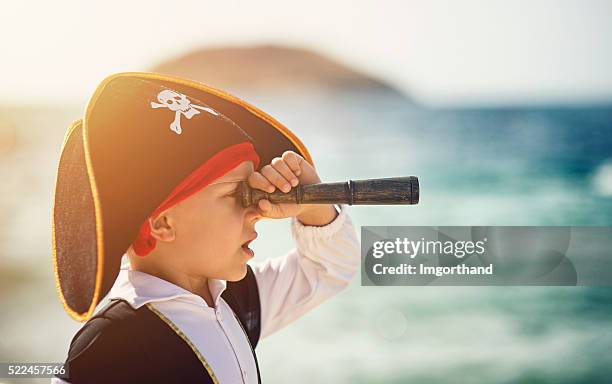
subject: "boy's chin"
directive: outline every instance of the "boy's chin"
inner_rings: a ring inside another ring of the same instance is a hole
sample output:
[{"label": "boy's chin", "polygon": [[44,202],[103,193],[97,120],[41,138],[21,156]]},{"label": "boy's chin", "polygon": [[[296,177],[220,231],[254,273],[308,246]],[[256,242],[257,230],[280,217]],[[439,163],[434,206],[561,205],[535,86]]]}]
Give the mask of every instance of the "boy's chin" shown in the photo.
[{"label": "boy's chin", "polygon": [[228,281],[239,281],[243,279],[246,276],[247,272],[247,267],[246,263],[242,263],[236,270],[232,271],[232,273],[225,279]]}]

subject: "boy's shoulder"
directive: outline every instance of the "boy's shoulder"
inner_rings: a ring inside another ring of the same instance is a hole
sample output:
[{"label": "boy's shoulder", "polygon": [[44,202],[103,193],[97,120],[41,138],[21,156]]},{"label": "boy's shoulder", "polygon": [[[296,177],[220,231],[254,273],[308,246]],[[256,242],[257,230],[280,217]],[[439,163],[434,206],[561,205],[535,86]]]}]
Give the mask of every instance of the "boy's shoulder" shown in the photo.
[{"label": "boy's shoulder", "polygon": [[[164,338],[168,335],[175,337],[175,333],[145,304],[136,309],[124,299],[119,298],[111,300],[88,320],[77,332],[71,341],[67,360],[77,360],[81,355],[105,350],[109,348],[121,351],[133,351],[139,349],[147,350],[147,346],[157,339]],[[254,344],[258,342],[260,323],[260,304],[256,280],[252,268],[248,264],[247,275],[240,281],[228,282],[227,287],[222,296],[236,314],[239,320],[248,332]]]},{"label": "boy's shoulder", "polygon": [[[174,330],[146,305],[141,306],[136,309],[124,299],[113,299],[88,320],[73,337],[65,364],[72,383],[89,382],[142,382],[148,378],[155,382],[167,378],[170,383],[181,379],[187,382],[191,381],[206,382],[210,380],[197,356],[186,342],[178,336]],[[238,320],[242,324],[254,348],[257,344],[260,334],[260,304],[257,283],[252,268],[248,264],[247,275],[242,280],[228,283],[222,296],[235,313]]]},{"label": "boy's shoulder", "polygon": [[68,369],[68,374],[72,382],[102,382],[106,380],[117,381],[128,381],[134,370],[128,369],[130,365],[139,367],[148,358],[143,355],[143,342],[147,341],[143,336],[143,330],[147,321],[147,310],[135,309],[124,300],[112,300],[82,326],[72,339],[65,365]]},{"label": "boy's shoulder", "polygon": [[[101,348],[107,344],[112,344],[117,347],[129,348],[134,346],[138,335],[139,323],[143,321],[145,316],[145,311],[136,310],[128,303],[124,300],[112,300],[85,323],[74,336],[71,342],[68,356],[68,360],[74,360],[89,350],[97,349]],[[122,337],[130,334],[131,337]]]},{"label": "boy's shoulder", "polygon": [[128,383],[151,381],[185,379],[190,380],[195,377],[199,381],[206,382],[200,362],[189,346],[185,343],[155,314],[146,305],[135,309],[125,300],[119,299],[110,302],[84,324],[82,328],[73,337],[65,364],[68,371],[69,383],[106,383],[110,382],[121,383]]}]

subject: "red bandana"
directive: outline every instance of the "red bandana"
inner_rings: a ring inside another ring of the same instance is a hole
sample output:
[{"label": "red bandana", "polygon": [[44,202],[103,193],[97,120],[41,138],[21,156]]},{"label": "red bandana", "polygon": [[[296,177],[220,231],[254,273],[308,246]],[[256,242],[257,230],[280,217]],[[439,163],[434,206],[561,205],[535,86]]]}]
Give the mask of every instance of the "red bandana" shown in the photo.
[{"label": "red bandana", "polygon": [[[153,218],[163,211],[185,199],[213,182],[245,161],[252,161],[256,170],[261,159],[250,142],[244,142],[239,144],[233,145],[217,153],[179,183],[169,195],[154,211],[148,218]],[[143,257],[149,254],[155,247],[156,241],[151,235],[149,222],[147,218],[142,225],[138,235],[132,246],[136,254]]]}]

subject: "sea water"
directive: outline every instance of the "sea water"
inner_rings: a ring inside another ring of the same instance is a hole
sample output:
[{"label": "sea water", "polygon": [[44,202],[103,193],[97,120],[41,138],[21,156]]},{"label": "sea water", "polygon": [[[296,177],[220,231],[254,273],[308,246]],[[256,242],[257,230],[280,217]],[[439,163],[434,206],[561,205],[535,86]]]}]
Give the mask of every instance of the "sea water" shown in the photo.
[{"label": "sea water", "polygon": [[[387,95],[361,94],[337,97],[266,99],[260,100],[304,140],[324,181],[418,175],[422,192],[417,206],[353,206],[348,209],[358,232],[361,225],[541,225],[612,226],[612,106],[490,107],[486,108],[438,109],[424,108]],[[360,287],[358,277],[348,289],[259,345],[259,355],[263,378],[278,383],[290,381],[297,383],[328,382],[359,383],[536,382],[607,382],[612,376],[612,357],[608,352],[612,343],[612,287]],[[257,259],[280,253],[291,245],[261,231],[261,242],[255,243]]]}]

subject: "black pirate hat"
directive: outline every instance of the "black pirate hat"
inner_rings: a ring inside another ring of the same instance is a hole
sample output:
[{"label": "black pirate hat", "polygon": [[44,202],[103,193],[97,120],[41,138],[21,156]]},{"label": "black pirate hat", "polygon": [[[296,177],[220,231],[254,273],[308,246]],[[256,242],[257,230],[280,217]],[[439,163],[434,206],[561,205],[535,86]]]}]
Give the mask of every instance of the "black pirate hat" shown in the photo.
[{"label": "black pirate hat", "polygon": [[[96,306],[109,291],[118,275],[122,256],[136,238],[142,223],[171,194],[174,189],[204,164],[230,148],[254,148],[259,157],[259,168],[287,150],[294,150],[312,164],[312,160],[305,146],[289,129],[259,109],[227,93],[190,80],[149,73],[120,73],[107,78],[99,85],[87,106],[84,118],[73,123],[65,135],[57,172],[54,198],[52,232],[52,252],[57,291],[67,313],[76,320],[85,321],[92,315]],[[230,155],[225,161],[235,160],[237,155]]]}]

